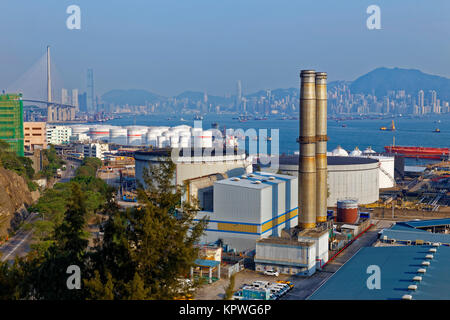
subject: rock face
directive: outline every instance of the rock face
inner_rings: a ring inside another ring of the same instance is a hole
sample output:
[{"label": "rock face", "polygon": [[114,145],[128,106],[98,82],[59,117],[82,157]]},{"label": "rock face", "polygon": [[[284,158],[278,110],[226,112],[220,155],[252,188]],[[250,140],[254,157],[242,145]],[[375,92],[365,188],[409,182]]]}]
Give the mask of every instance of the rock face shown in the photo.
[{"label": "rock face", "polygon": [[17,224],[28,215],[28,214],[24,206],[30,206],[33,202],[33,198],[32,194],[29,190],[26,182],[22,177],[11,171],[1,168],[0,169],[0,238],[4,237],[10,229],[14,229]]}]

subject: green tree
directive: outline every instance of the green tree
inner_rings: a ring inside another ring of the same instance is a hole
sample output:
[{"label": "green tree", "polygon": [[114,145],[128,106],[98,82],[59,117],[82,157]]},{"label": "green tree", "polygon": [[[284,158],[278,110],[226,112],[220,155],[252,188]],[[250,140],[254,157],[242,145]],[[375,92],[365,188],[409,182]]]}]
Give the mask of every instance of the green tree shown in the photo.
[{"label": "green tree", "polygon": [[225,289],[224,301],[225,300],[231,300],[234,292],[235,282],[235,278],[236,274],[235,273],[230,277],[229,284]]},{"label": "green tree", "polygon": [[[196,209],[189,204],[180,202],[184,189],[173,184],[175,173],[175,163],[168,161],[157,165],[150,166],[145,175],[146,189],[138,189],[139,207],[124,211],[120,211],[110,203],[107,207],[109,218],[106,223],[103,242],[98,245],[95,253],[91,258],[95,270],[100,271],[100,278],[105,285],[107,278],[107,272],[111,272],[113,278],[115,299],[171,299],[183,293],[188,288],[182,288],[179,279],[187,276],[198,255],[198,249],[194,246],[199,240],[204,231],[207,220],[195,221]],[[90,298],[96,299],[96,289],[90,291]]]},{"label": "green tree", "polygon": [[64,299],[82,299],[84,296],[84,290],[69,290],[65,284],[69,275],[65,272],[70,265],[74,265],[79,266],[83,275],[85,268],[85,258],[88,241],[88,235],[85,230],[86,224],[86,199],[79,185],[74,182],[71,186],[71,193],[68,201],[64,219],[61,225],[56,228],[54,242],[45,253],[43,257],[37,258],[36,263],[36,267],[29,275],[27,279],[28,287],[27,292],[35,299],[57,300]]}]

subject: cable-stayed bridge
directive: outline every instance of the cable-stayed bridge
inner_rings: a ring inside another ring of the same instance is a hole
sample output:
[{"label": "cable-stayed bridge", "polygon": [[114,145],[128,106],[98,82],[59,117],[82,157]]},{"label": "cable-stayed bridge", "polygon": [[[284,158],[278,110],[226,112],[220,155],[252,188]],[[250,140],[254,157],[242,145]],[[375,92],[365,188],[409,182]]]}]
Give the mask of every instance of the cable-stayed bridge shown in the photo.
[{"label": "cable-stayed bridge", "polygon": [[24,73],[13,83],[6,88],[7,93],[22,93],[22,102],[35,104],[39,108],[47,108],[47,122],[57,122],[74,120],[75,116],[75,111],[78,110],[78,103],[63,101],[62,93],[62,85],[63,81],[55,65],[51,62],[50,55],[50,49],[48,46],[46,51],[38,61]]}]

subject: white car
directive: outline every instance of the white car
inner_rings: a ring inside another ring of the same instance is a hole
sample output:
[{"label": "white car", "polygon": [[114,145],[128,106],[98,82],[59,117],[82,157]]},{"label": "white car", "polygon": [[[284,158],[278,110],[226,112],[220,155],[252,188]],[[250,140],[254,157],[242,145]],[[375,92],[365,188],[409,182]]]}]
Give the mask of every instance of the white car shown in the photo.
[{"label": "white car", "polygon": [[264,275],[273,276],[279,277],[277,276],[279,276],[279,272],[278,272],[271,270],[266,270],[265,272],[264,270]]}]

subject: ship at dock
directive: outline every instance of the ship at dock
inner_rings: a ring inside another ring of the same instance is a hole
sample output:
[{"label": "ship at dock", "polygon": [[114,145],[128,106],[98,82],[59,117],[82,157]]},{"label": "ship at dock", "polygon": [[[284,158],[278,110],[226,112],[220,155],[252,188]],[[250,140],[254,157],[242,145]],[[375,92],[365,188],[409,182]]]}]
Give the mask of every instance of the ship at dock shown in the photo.
[{"label": "ship at dock", "polygon": [[408,158],[414,158],[435,159],[448,159],[450,156],[450,148],[441,148],[427,147],[405,146],[385,146],[384,148],[387,153],[398,154]]}]

